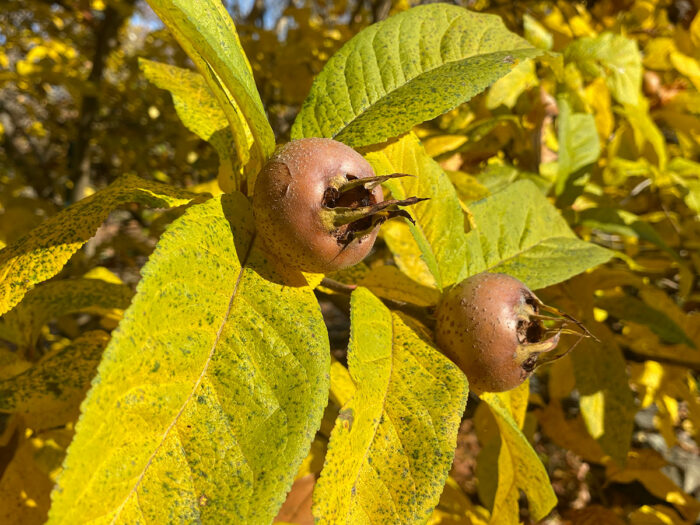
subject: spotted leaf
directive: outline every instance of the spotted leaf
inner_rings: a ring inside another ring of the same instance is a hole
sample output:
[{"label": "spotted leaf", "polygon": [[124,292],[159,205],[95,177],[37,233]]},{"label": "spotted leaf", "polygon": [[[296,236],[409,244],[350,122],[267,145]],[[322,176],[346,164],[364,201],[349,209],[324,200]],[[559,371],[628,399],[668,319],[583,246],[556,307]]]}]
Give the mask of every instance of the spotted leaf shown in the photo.
[{"label": "spotted leaf", "polygon": [[439,3],[413,8],[366,28],[344,45],[328,62],[314,82],[292,129],[292,137],[330,137],[355,147],[382,142],[409,130],[415,125],[439,115],[470,99],[510,71],[521,60],[539,55],[542,51],[532,47],[527,41],[507,30],[499,17],[468,11],[460,7]]},{"label": "spotted leaf", "polygon": [[269,523],[277,513],[320,424],[329,389],[329,350],[327,334],[316,298],[301,274],[281,274],[255,241],[253,218],[249,202],[241,193],[231,193],[192,207],[169,227],[143,271],[136,295],[106,350],[93,386],[87,397],[52,500],[49,523],[70,523],[98,520],[121,523],[186,521],[190,522]]},{"label": "spotted leaf", "polygon": [[351,335],[348,358],[349,370],[356,387],[353,397],[341,410],[332,432],[326,461],[314,494],[314,514],[319,523],[419,523],[427,520],[440,497],[454,453],[457,431],[465,405],[468,389],[465,376],[417,332],[405,318],[391,312],[366,288],[358,288],[351,297]]},{"label": "spotted leaf", "polygon": [[4,314],[20,301],[25,294],[38,283],[55,276],[75,252],[94,235],[97,229],[112,211],[123,204],[135,202],[148,206],[164,208],[188,203],[198,195],[166,185],[144,180],[132,175],[124,175],[106,188],[76,203],[46,220],[18,241],[0,250],[0,315]]}]

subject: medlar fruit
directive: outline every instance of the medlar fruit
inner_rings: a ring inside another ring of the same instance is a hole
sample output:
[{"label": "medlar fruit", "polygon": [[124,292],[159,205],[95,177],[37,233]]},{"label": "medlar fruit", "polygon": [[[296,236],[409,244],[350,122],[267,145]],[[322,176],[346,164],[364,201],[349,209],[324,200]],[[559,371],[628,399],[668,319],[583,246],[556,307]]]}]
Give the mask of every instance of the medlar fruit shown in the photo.
[{"label": "medlar fruit", "polygon": [[411,217],[408,213],[397,207],[416,203],[423,199],[412,198],[400,201],[384,201],[380,184],[385,180],[406,175],[396,174],[377,177],[369,163],[358,153],[348,146],[331,139],[308,138],[293,141],[280,148],[265,165],[257,177],[253,198],[253,207],[257,230],[267,250],[289,266],[305,272],[326,273],[353,265],[361,261],[371,250],[382,222],[394,216]]},{"label": "medlar fruit", "polygon": [[[477,392],[500,392],[515,388],[527,379],[534,369],[542,363],[541,354],[556,349],[561,333],[573,333],[583,337],[589,332],[575,319],[544,304],[518,279],[502,273],[480,273],[462,281],[447,292],[438,305],[436,312],[436,341],[441,350],[466,373],[471,389]],[[572,331],[562,327],[571,320],[584,330],[586,334]],[[541,310],[556,313],[560,318],[552,318],[541,315]],[[546,328],[543,320],[552,321],[558,327]],[[550,361],[563,356],[559,355],[545,361]]]}]

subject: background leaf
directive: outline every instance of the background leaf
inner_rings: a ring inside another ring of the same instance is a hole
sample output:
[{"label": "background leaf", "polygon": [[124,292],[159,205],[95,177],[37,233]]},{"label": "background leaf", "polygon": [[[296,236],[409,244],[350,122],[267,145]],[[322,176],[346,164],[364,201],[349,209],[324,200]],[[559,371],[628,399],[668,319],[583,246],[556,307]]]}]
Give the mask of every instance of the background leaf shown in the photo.
[{"label": "background leaf", "polygon": [[507,273],[521,280],[533,289],[542,288],[564,280],[610,259],[612,251],[578,239],[557,210],[541,193],[535,185],[528,181],[519,181],[512,184],[506,189],[468,206],[475,228],[467,236],[478,236],[483,254],[484,268],[490,271]]},{"label": "background leaf", "polygon": [[589,339],[583,339],[571,353],[576,384],[581,397],[580,402],[581,414],[590,435],[599,442],[604,452],[620,464],[624,464],[630,445],[636,407],[633,393],[630,389],[623,354],[607,326],[595,322],[593,311],[593,298],[591,292],[598,287],[595,275],[583,274],[554,289],[547,290],[545,300],[572,315],[592,330],[602,343]]},{"label": "background leaf", "polygon": [[367,523],[369,517],[379,517],[384,522],[418,523],[426,520],[437,503],[453,457],[457,430],[466,401],[468,390],[465,376],[450,362],[429,344],[400,316],[392,313],[366,289],[358,288],[351,296],[351,335],[348,357],[349,370],[357,389],[349,403],[342,408],[332,433],[325,464],[314,495],[314,514],[320,523]]},{"label": "background leaf", "polygon": [[163,184],[144,180],[132,175],[124,175],[104,189],[76,203],[59,213],[42,222],[39,226],[15,243],[0,250],[0,315],[4,314],[20,301],[27,292],[38,283],[48,279],[57,274],[73,254],[92,236],[111,211],[124,203],[134,202],[153,207],[168,207],[186,204],[198,195]]},{"label": "background leaf", "polygon": [[[459,199],[449,178],[438,164],[429,157],[415,135],[411,133],[366,154],[367,159],[373,166],[377,174],[406,173],[414,176],[388,181],[385,185],[395,199],[403,199],[413,196],[431,199],[410,207],[409,212],[416,221],[416,225],[394,221],[385,225],[385,238],[391,250],[396,254],[399,267],[413,279],[423,283],[422,276],[403,262],[414,258],[415,249],[405,237],[408,229],[416,243],[421,259],[434,279],[434,284],[439,290],[463,279],[467,272],[467,257],[463,226],[464,221]],[[395,242],[399,234],[405,239]]]},{"label": "background leaf", "polygon": [[606,311],[619,319],[636,323],[646,325],[665,342],[672,344],[684,343],[695,349],[695,344],[676,323],[661,311],[650,306],[638,299],[628,296],[610,297],[600,297],[596,299],[596,306]]},{"label": "background leaf", "polygon": [[236,151],[232,133],[225,113],[202,75],[190,70],[140,58],[139,64],[146,77],[157,86],[170,92],[172,96],[175,109],[180,119],[185,126],[203,140],[208,141],[216,150],[219,157],[219,185],[229,191],[241,186],[246,181],[239,157],[232,154]]},{"label": "background leaf", "polygon": [[89,386],[104,348],[109,340],[109,335],[102,331],[91,331],[82,335],[66,347],[46,356],[25,372],[13,377],[0,381],[0,411],[8,413],[20,413],[29,428],[37,430],[60,426],[77,418],[79,406]]},{"label": "background leaf", "polygon": [[267,523],[275,516],[318,428],[328,394],[329,353],[327,336],[316,300],[300,274],[284,278],[271,269],[266,254],[254,246],[253,218],[247,199],[238,192],[192,207],[169,227],[145,268],[136,296],[104,354],[93,389],[89,392],[53,498],[50,523],[65,523],[102,518],[118,523],[131,523],[145,519],[162,522],[175,519]]},{"label": "background leaf", "polygon": [[635,105],[639,102],[641,92],[642,68],[641,56],[635,40],[611,33],[604,33],[597,36],[577,39],[568,46],[565,51],[565,59],[576,63],[583,72],[592,77],[605,78],[612,95],[619,103]]},{"label": "background leaf", "polygon": [[97,314],[111,314],[115,309],[122,310],[129,306],[133,293],[130,288],[122,284],[111,283],[96,279],[70,279],[45,283],[29,291],[22,302],[3,317],[4,324],[22,337],[15,343],[26,348],[32,348],[37,341],[41,328],[51,320],[67,314],[82,312]]},{"label": "background leaf", "polygon": [[572,204],[577,196],[583,191],[583,184],[577,183],[587,168],[597,160],[600,154],[600,143],[594,117],[590,114],[573,112],[568,101],[562,97],[559,101],[558,136],[559,150],[557,176],[555,187],[555,192],[559,198],[557,203],[561,206],[566,206]]},{"label": "background leaf", "polygon": [[441,114],[468,100],[510,71],[519,60],[538,55],[542,52],[506,29],[500,18],[445,4],[431,4],[410,9],[364,29],[341,48],[328,62],[316,79],[292,129],[292,138],[319,136],[333,138],[354,147],[383,142],[409,130],[415,125]]}]

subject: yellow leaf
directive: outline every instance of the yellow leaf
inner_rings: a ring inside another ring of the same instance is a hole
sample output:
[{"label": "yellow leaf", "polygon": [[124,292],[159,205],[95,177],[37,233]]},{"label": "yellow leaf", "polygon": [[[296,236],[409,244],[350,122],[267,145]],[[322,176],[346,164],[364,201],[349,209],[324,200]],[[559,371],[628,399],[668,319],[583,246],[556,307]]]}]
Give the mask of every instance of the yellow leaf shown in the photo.
[{"label": "yellow leaf", "polygon": [[[396,256],[396,264],[410,277],[424,285],[435,286],[441,290],[467,276],[467,256],[463,223],[463,214],[457,194],[448,177],[442,169],[425,151],[419,140],[412,132],[367,154],[367,159],[373,166],[378,175],[394,173],[406,173],[414,176],[386,181],[385,186],[395,199],[404,199],[415,195],[432,199],[411,207],[410,212],[416,224],[401,220],[391,221],[385,226],[384,237],[390,249]],[[425,274],[426,268],[432,278]]]},{"label": "yellow leaf", "polygon": [[484,508],[472,503],[452,477],[448,477],[447,482],[441,495],[438,505],[429,519],[426,525],[488,525],[489,519],[489,512]]},{"label": "yellow leaf", "polygon": [[515,105],[519,96],[528,89],[539,84],[539,80],[535,73],[535,65],[533,60],[528,59],[523,61],[514,68],[506,75],[495,82],[488,91],[486,98],[486,107],[489,109],[495,109],[501,105],[512,109]]},{"label": "yellow leaf", "polygon": [[315,489],[313,511],[318,523],[369,523],[368,516],[380,516],[385,523],[419,523],[427,520],[438,501],[453,457],[458,427],[468,391],[465,377],[461,371],[415,332],[403,317],[392,313],[366,289],[358,288],[351,296],[351,334],[348,356],[349,370],[357,389],[353,397],[341,410],[332,433],[325,464]]},{"label": "yellow leaf", "polygon": [[673,67],[670,60],[670,54],[676,50],[675,44],[672,38],[664,37],[651,39],[646,45],[643,60],[644,66],[649,69],[660,71],[670,70]]},{"label": "yellow leaf", "polygon": [[670,60],[673,65],[678,71],[689,79],[697,90],[700,90],[700,63],[695,59],[677,51],[672,51],[670,54]]},{"label": "yellow leaf", "polygon": [[611,99],[610,92],[604,79],[598,78],[585,88],[586,99],[593,111],[597,130],[602,143],[605,144],[611,135],[614,127],[615,121],[611,108]]},{"label": "yellow leaf", "polygon": [[346,367],[334,358],[331,358],[331,365],[330,374],[331,380],[330,392],[331,400],[340,407],[344,406],[351,400],[355,393],[356,388]]},{"label": "yellow leaf", "polygon": [[60,467],[60,463],[63,456],[64,450],[56,445],[55,440],[31,438],[20,436],[18,430],[16,435],[19,442],[10,462],[7,466],[0,480],[0,492],[3,496],[0,506],[0,523],[7,525],[39,525],[45,523],[50,503],[50,492],[55,482],[49,474]]},{"label": "yellow leaf", "polygon": [[657,505],[651,506],[645,505],[629,514],[628,518],[631,525],[687,525],[688,522],[681,517],[674,509],[664,505]]},{"label": "yellow leaf", "polygon": [[626,465],[622,467],[612,463],[607,466],[607,478],[609,482],[625,483],[640,482],[652,494],[671,504],[688,520],[695,520],[700,510],[700,502],[691,496],[685,493],[669,478],[659,470],[666,464],[665,460],[656,452],[650,449],[630,451]]},{"label": "yellow leaf", "polygon": [[33,347],[37,340],[43,326],[51,320],[70,313],[85,312],[100,315],[113,315],[115,309],[123,310],[129,305],[133,292],[126,285],[107,282],[97,279],[67,279],[65,280],[48,282],[31,290],[20,304],[4,316],[5,323],[17,331],[22,337],[20,344],[24,347]]},{"label": "yellow leaf", "polygon": [[105,519],[119,523],[187,521],[269,524],[278,511],[320,425],[328,394],[330,361],[327,335],[318,303],[301,274],[276,265],[276,260],[256,243],[252,210],[248,198],[237,192],[191,206],[166,230],[141,274],[138,291],[104,353],[93,386],[82,405],[80,420],[53,497],[49,522],[66,524]]},{"label": "yellow leaf", "polygon": [[49,354],[23,373],[0,381],[0,412],[21,414],[29,427],[36,430],[56,427],[77,419],[80,404],[87,390],[103,351],[109,339],[109,335],[101,331],[86,332],[71,344],[57,353]]},{"label": "yellow leaf", "polygon": [[599,443],[589,435],[585,424],[580,414],[574,418],[566,418],[559,400],[552,400],[548,406],[543,409],[536,410],[535,414],[544,432],[558,445],[566,450],[570,450],[580,456],[587,461],[602,464],[607,462],[606,457]]},{"label": "yellow leaf", "polygon": [[[556,504],[557,500],[546,472],[539,458],[519,428],[504,400],[502,395],[487,393],[481,396],[483,401],[489,406],[498,426],[501,436],[501,445],[498,463],[498,484],[491,519],[492,524],[518,523],[517,503],[520,489],[527,495],[531,515],[535,521],[543,519]],[[521,397],[522,393],[515,396]]]},{"label": "yellow leaf", "polygon": [[144,180],[131,175],[124,175],[106,188],[78,202],[46,220],[17,242],[6,247],[0,251],[0,315],[4,314],[20,301],[27,292],[37,284],[56,275],[75,252],[94,235],[97,229],[112,210],[125,203],[136,202],[156,207],[167,207],[185,204],[191,201],[197,195],[169,186]]}]

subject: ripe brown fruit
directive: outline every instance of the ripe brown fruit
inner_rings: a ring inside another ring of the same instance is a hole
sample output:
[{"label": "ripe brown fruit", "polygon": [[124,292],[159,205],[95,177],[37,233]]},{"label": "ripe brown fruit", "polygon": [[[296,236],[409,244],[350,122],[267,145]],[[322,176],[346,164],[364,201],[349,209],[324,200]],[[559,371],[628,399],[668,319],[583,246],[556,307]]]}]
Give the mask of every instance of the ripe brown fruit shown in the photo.
[{"label": "ripe brown fruit", "polygon": [[369,163],[350,147],[331,139],[309,138],[290,142],[278,150],[262,169],[257,178],[254,191],[253,206],[257,230],[267,250],[289,266],[307,272],[326,273],[354,265],[367,256],[374,243],[381,223],[392,216],[408,216],[396,206],[419,202],[415,198],[404,201],[384,201],[380,183],[388,178],[403,176],[399,174],[377,177]]},{"label": "ripe brown fruit", "polygon": [[454,286],[442,299],[436,311],[436,341],[441,350],[463,370],[468,377],[471,389],[477,392],[500,392],[515,388],[528,378],[537,364],[538,355],[556,348],[562,329],[550,337],[539,313],[543,304],[523,283],[511,276],[500,273],[482,273],[473,276]]}]

